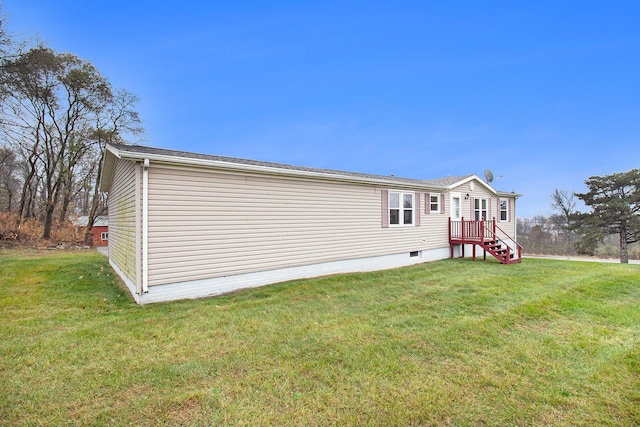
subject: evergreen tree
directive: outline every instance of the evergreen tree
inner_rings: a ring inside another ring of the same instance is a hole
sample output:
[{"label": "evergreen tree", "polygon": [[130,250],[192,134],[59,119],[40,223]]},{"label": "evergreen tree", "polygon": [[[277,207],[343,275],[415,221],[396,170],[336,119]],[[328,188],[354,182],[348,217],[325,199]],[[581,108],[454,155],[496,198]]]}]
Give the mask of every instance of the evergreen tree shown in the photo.
[{"label": "evergreen tree", "polygon": [[633,169],[629,171],[602,176],[592,176],[585,182],[590,191],[575,195],[593,210],[589,213],[576,215],[575,218],[583,234],[587,236],[614,234],[619,235],[620,263],[628,263],[628,244],[636,242],[640,239],[640,169]]}]

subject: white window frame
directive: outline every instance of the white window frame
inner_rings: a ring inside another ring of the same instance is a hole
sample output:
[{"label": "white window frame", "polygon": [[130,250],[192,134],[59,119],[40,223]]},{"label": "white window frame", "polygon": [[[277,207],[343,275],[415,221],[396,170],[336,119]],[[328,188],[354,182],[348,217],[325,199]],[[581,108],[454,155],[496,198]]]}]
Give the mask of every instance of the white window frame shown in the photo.
[{"label": "white window frame", "polygon": [[106,241],[108,241],[108,232],[101,232],[101,240]]},{"label": "white window frame", "polygon": [[[510,220],[510,200],[507,198],[500,198],[498,202],[499,216],[499,222],[509,222]],[[502,204],[505,203],[507,208],[503,209],[502,208]],[[502,219],[502,215],[504,211],[506,219]]]},{"label": "white window frame", "polygon": [[[451,193],[451,205],[450,203],[451,210],[450,214],[452,219],[455,220],[460,220],[462,217],[462,200],[461,193]],[[458,211],[456,213],[456,205],[455,201],[457,198],[457,202],[458,200],[457,207]]]},{"label": "white window frame", "polygon": [[[483,220],[488,221],[488,212],[489,200],[486,198],[474,198],[474,209],[473,213],[475,221]],[[483,205],[484,202],[484,207]]]},{"label": "white window frame", "polygon": [[[414,226],[416,221],[415,193],[411,192],[395,190],[388,190],[388,209],[389,227]],[[398,207],[391,207],[392,194],[398,194]],[[398,223],[392,223],[392,210],[398,210]],[[411,208],[405,208],[404,205],[405,196],[410,196],[411,200]],[[405,212],[411,211],[411,222],[405,222]]]},{"label": "white window frame", "polygon": [[[430,193],[428,202],[429,204],[429,212],[432,213],[441,213],[442,194],[438,193]],[[436,198],[436,202],[431,201],[434,197]],[[435,204],[436,208],[434,209],[433,207]]]}]

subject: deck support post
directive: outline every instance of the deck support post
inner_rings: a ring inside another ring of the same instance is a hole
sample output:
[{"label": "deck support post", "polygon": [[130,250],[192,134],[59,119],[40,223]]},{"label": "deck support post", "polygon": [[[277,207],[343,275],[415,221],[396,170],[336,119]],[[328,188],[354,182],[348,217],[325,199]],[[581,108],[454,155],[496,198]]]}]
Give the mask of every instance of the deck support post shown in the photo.
[{"label": "deck support post", "polygon": [[[450,216],[448,219],[449,229],[450,258],[455,258],[455,246],[460,244],[460,258],[465,258],[465,246],[470,245],[472,252],[471,257],[475,261],[478,255],[476,246],[483,251],[482,256],[486,262],[487,257],[487,252],[504,264],[512,264],[517,262],[521,262],[521,251],[522,247],[513,239],[507,235],[498,225],[495,216],[488,220],[483,217],[477,220],[465,221],[463,216],[459,221],[454,222]],[[507,241],[514,243],[515,247],[508,246]],[[502,233],[506,238],[499,236],[498,232]]]},{"label": "deck support post", "polygon": [[452,238],[452,229],[451,217],[449,217],[448,220],[448,231],[450,246],[450,259],[453,259],[454,257],[454,246],[452,242],[451,244]]}]

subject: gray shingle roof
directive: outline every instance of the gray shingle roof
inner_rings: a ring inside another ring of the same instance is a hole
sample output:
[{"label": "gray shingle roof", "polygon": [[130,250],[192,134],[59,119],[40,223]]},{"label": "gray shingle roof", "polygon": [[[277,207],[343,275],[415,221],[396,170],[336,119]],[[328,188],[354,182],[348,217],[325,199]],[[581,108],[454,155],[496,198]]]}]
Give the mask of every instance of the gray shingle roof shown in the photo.
[{"label": "gray shingle roof", "polygon": [[221,156],[189,152],[165,149],[136,145],[109,144],[118,150],[144,154],[167,156],[232,163],[245,165],[249,165],[273,168],[278,169],[303,171],[335,175],[356,177],[383,180],[400,183],[413,184],[418,184],[424,186],[443,187],[447,187],[461,181],[473,176],[474,175],[452,176],[427,180],[397,177],[392,175],[388,176],[328,169],[304,167],[278,163],[253,160]]}]

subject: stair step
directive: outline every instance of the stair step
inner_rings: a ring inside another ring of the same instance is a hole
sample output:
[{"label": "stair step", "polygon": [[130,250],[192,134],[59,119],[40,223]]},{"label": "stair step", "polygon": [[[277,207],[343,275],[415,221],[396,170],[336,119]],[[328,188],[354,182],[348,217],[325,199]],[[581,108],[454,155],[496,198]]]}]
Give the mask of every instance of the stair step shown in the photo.
[{"label": "stair step", "polygon": [[[484,257],[486,260],[486,252],[488,252],[502,264],[521,263],[520,254],[522,248],[518,243],[507,235],[507,240],[498,236],[495,231],[492,232],[490,227],[484,227],[485,234],[473,235],[465,240],[465,236],[451,237],[449,239],[451,247],[451,255],[453,258],[453,250],[454,244],[471,244],[479,247],[485,251]],[[513,241],[517,247],[511,247],[507,242],[508,240]],[[495,223],[493,223],[494,231],[496,227]],[[476,250],[474,247],[474,260]]]}]

